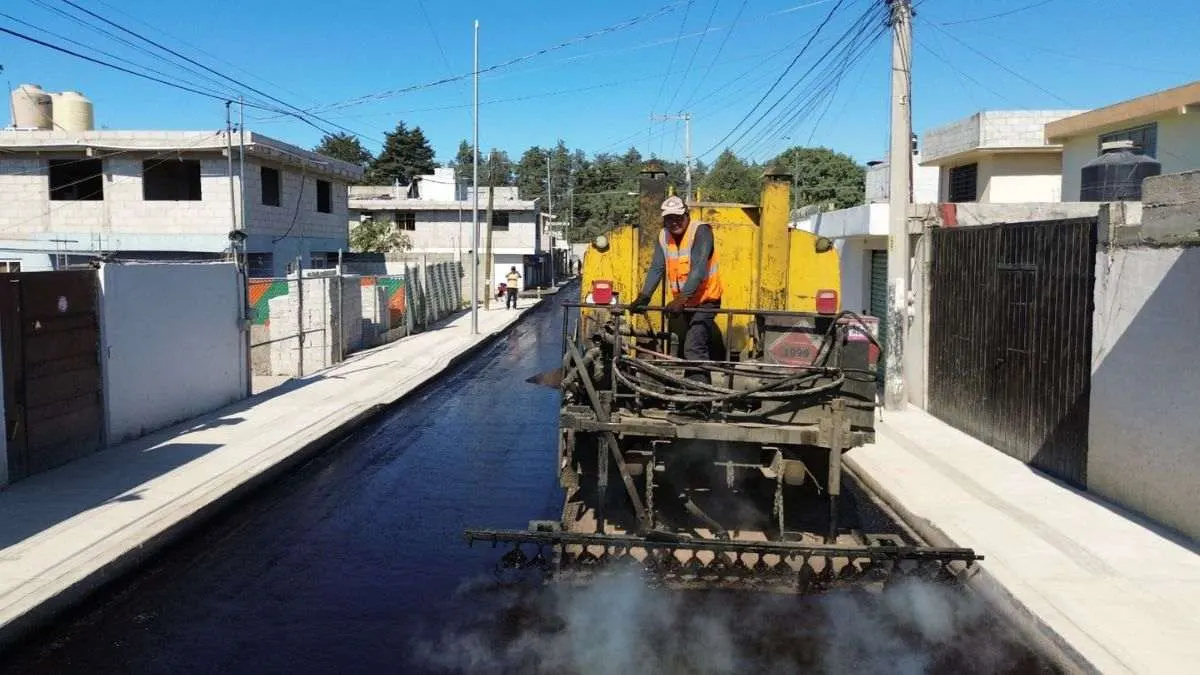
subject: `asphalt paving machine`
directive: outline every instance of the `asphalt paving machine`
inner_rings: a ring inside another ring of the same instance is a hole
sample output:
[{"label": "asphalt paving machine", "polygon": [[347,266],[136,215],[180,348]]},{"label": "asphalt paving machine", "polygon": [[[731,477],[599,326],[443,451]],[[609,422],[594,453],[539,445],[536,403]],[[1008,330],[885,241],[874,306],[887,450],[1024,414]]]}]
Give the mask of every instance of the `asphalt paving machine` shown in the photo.
[{"label": "asphalt paving machine", "polygon": [[531,522],[526,530],[466,530],[467,541],[506,546],[498,570],[542,570],[559,582],[582,582],[614,570],[633,569],[655,582],[686,589],[729,585],[808,592],[849,584],[862,586],[911,575],[950,582],[981,556],[969,549],[924,547],[896,532],[870,533],[844,498],[843,453],[873,441],[880,350],[877,319],[841,310],[839,256],[829,239],[789,226],[791,178],[782,171],[767,171],[759,205],[694,201],[691,216],[712,225],[725,291],[714,322],[713,351],[707,360],[683,360],[679,346],[679,317],[665,313],[665,290],[648,312],[631,313],[622,300],[636,297],[662,227],[657,208],[667,193],[666,173],[652,160],[641,173],[639,226],[623,226],[595,239],[584,257],[579,302],[564,303],[562,368],[530,379],[560,388],[562,396],[556,469],[565,495],[561,520]]}]

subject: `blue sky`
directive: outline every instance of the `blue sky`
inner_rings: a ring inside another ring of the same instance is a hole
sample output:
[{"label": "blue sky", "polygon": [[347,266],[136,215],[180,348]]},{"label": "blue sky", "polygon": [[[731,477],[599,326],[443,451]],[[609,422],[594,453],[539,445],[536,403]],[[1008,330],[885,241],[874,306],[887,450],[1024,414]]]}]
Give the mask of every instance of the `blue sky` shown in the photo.
[{"label": "blue sky", "polygon": [[[441,161],[452,157],[459,140],[471,136],[470,79],[393,95],[380,94],[471,72],[471,21],[481,21],[481,67],[502,63],[638,17],[657,16],[528,59],[481,76],[481,146],[505,148],[516,158],[526,147],[564,140],[571,148],[618,153],[631,145],[666,158],[682,158],[683,132],[678,122],[649,122],[650,114],[689,110],[693,115],[694,152],[710,162],[721,148],[715,146],[740,121],[796,55],[804,36],[822,21],[839,0],[733,0],[481,1],[355,0],[338,5],[312,0],[75,0],[83,6],[305,110],[367,96],[368,103],[332,108],[321,117],[362,134],[373,150],[399,119],[426,131]],[[984,109],[1095,107],[1200,78],[1200,8],[1195,0],[918,0],[914,60],[914,128],[918,133]],[[224,125],[223,103],[134,78],[0,33],[0,62],[10,83],[33,82],[53,90],[80,89],[95,102],[97,124],[114,129],[213,129]],[[883,156],[887,144],[890,41],[886,36],[875,43],[829,97],[795,123],[757,127],[733,148],[762,160],[793,144],[826,145],[865,161]],[[167,73],[173,81],[199,80],[50,10],[75,11],[59,0],[4,0],[0,26],[79,50],[20,21]],[[768,107],[873,0],[842,0],[843,6],[759,112]],[[248,128],[310,148],[321,133],[299,121],[249,109]]]}]

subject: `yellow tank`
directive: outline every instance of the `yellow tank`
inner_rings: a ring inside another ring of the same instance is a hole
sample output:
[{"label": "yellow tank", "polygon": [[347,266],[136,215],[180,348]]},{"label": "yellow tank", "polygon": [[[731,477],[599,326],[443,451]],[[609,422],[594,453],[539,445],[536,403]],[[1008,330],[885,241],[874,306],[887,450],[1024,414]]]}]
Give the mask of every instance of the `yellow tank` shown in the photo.
[{"label": "yellow tank", "polygon": [[[789,227],[791,175],[769,170],[764,176],[759,205],[716,203],[697,200],[690,205],[692,219],[711,224],[721,263],[721,275],[724,285],[722,308],[732,309],[816,312],[817,291],[833,291],[837,296],[840,311],[840,271],[838,253],[827,238]],[[621,226],[595,239],[584,254],[580,300],[587,302],[594,281],[609,281],[624,304],[632,301],[641,289],[661,226],[658,207],[665,195],[665,173],[653,162],[643,172],[640,219],[650,227],[645,231],[634,225]],[[726,325],[718,325],[732,352],[744,350],[749,317],[734,317],[726,335]],[[667,300],[661,283],[651,305],[665,304]],[[661,317],[653,311],[641,320],[660,327]]]}]

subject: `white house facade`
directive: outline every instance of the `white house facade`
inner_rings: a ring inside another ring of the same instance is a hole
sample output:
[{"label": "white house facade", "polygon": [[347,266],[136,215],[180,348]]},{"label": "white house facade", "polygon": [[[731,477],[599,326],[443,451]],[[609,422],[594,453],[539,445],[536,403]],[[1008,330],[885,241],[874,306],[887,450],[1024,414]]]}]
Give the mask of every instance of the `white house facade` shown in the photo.
[{"label": "white house facade", "polygon": [[34,271],[54,269],[105,256],[151,259],[210,258],[226,255],[232,231],[244,231],[252,276],[280,275],[299,257],[306,266],[321,266],[347,246],[347,184],[361,177],[361,168],[252,132],[227,138],[225,131],[83,131],[0,129],[0,258],[8,270]]},{"label": "white house facade", "polygon": [[1049,141],[1063,146],[1061,190],[1064,200],[1076,201],[1080,200],[1081,168],[1099,155],[1101,144],[1110,141],[1130,140],[1143,153],[1160,161],[1162,174],[1185,172],[1200,169],[1200,81],[1154,93],[1048,123],[1044,132]]},{"label": "white house facade", "polygon": [[[350,228],[368,220],[392,224],[409,239],[412,253],[452,253],[460,260],[469,260],[472,249],[473,208],[475,203],[471,189],[457,184],[453,168],[437,168],[433,174],[420,177],[408,186],[354,186],[350,188],[349,211]],[[517,187],[496,187],[492,196],[491,252],[493,261],[491,278],[494,286],[514,267],[523,275],[523,285],[534,283],[537,272],[527,272],[527,268],[540,268],[531,259],[555,249],[554,235],[538,209],[538,200],[520,200]],[[478,204],[480,256],[486,255],[486,218],[489,192],[481,187]]]}]

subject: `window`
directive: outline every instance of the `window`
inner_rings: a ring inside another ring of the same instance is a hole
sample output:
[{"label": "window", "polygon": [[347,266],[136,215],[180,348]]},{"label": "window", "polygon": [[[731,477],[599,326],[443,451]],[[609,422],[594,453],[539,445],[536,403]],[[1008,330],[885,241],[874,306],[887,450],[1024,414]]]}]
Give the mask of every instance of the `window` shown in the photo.
[{"label": "window", "polygon": [[331,183],[327,181],[316,180],[317,196],[317,211],[323,213],[332,213]]},{"label": "window", "polygon": [[246,260],[249,274],[251,278],[268,278],[273,276],[273,253],[249,253]]},{"label": "window", "polygon": [[21,261],[0,261],[0,273],[19,273],[21,270]]},{"label": "window", "polygon": [[415,231],[416,219],[415,212],[396,212],[396,226],[398,230],[405,231]]},{"label": "window", "polygon": [[201,169],[199,160],[145,160],[143,164],[143,196],[146,201],[201,201]]},{"label": "window", "polygon": [[277,207],[281,205],[281,179],[279,170],[264,166],[260,168],[261,194],[261,200],[263,205]]},{"label": "window", "polygon": [[103,201],[104,181],[102,160],[96,159],[86,160],[49,160],[49,183],[50,199],[54,201]]},{"label": "window", "polygon": [[510,214],[507,212],[493,211],[491,225],[493,231],[509,231],[509,218]]},{"label": "window", "polygon": [[948,201],[953,203],[972,202],[977,201],[977,163],[951,168],[949,172],[948,189]]},{"label": "window", "polygon": [[1131,140],[1138,149],[1144,154],[1151,157],[1156,157],[1157,123],[1117,131],[1102,135],[1098,139],[1098,152],[1104,143],[1123,140]]}]

